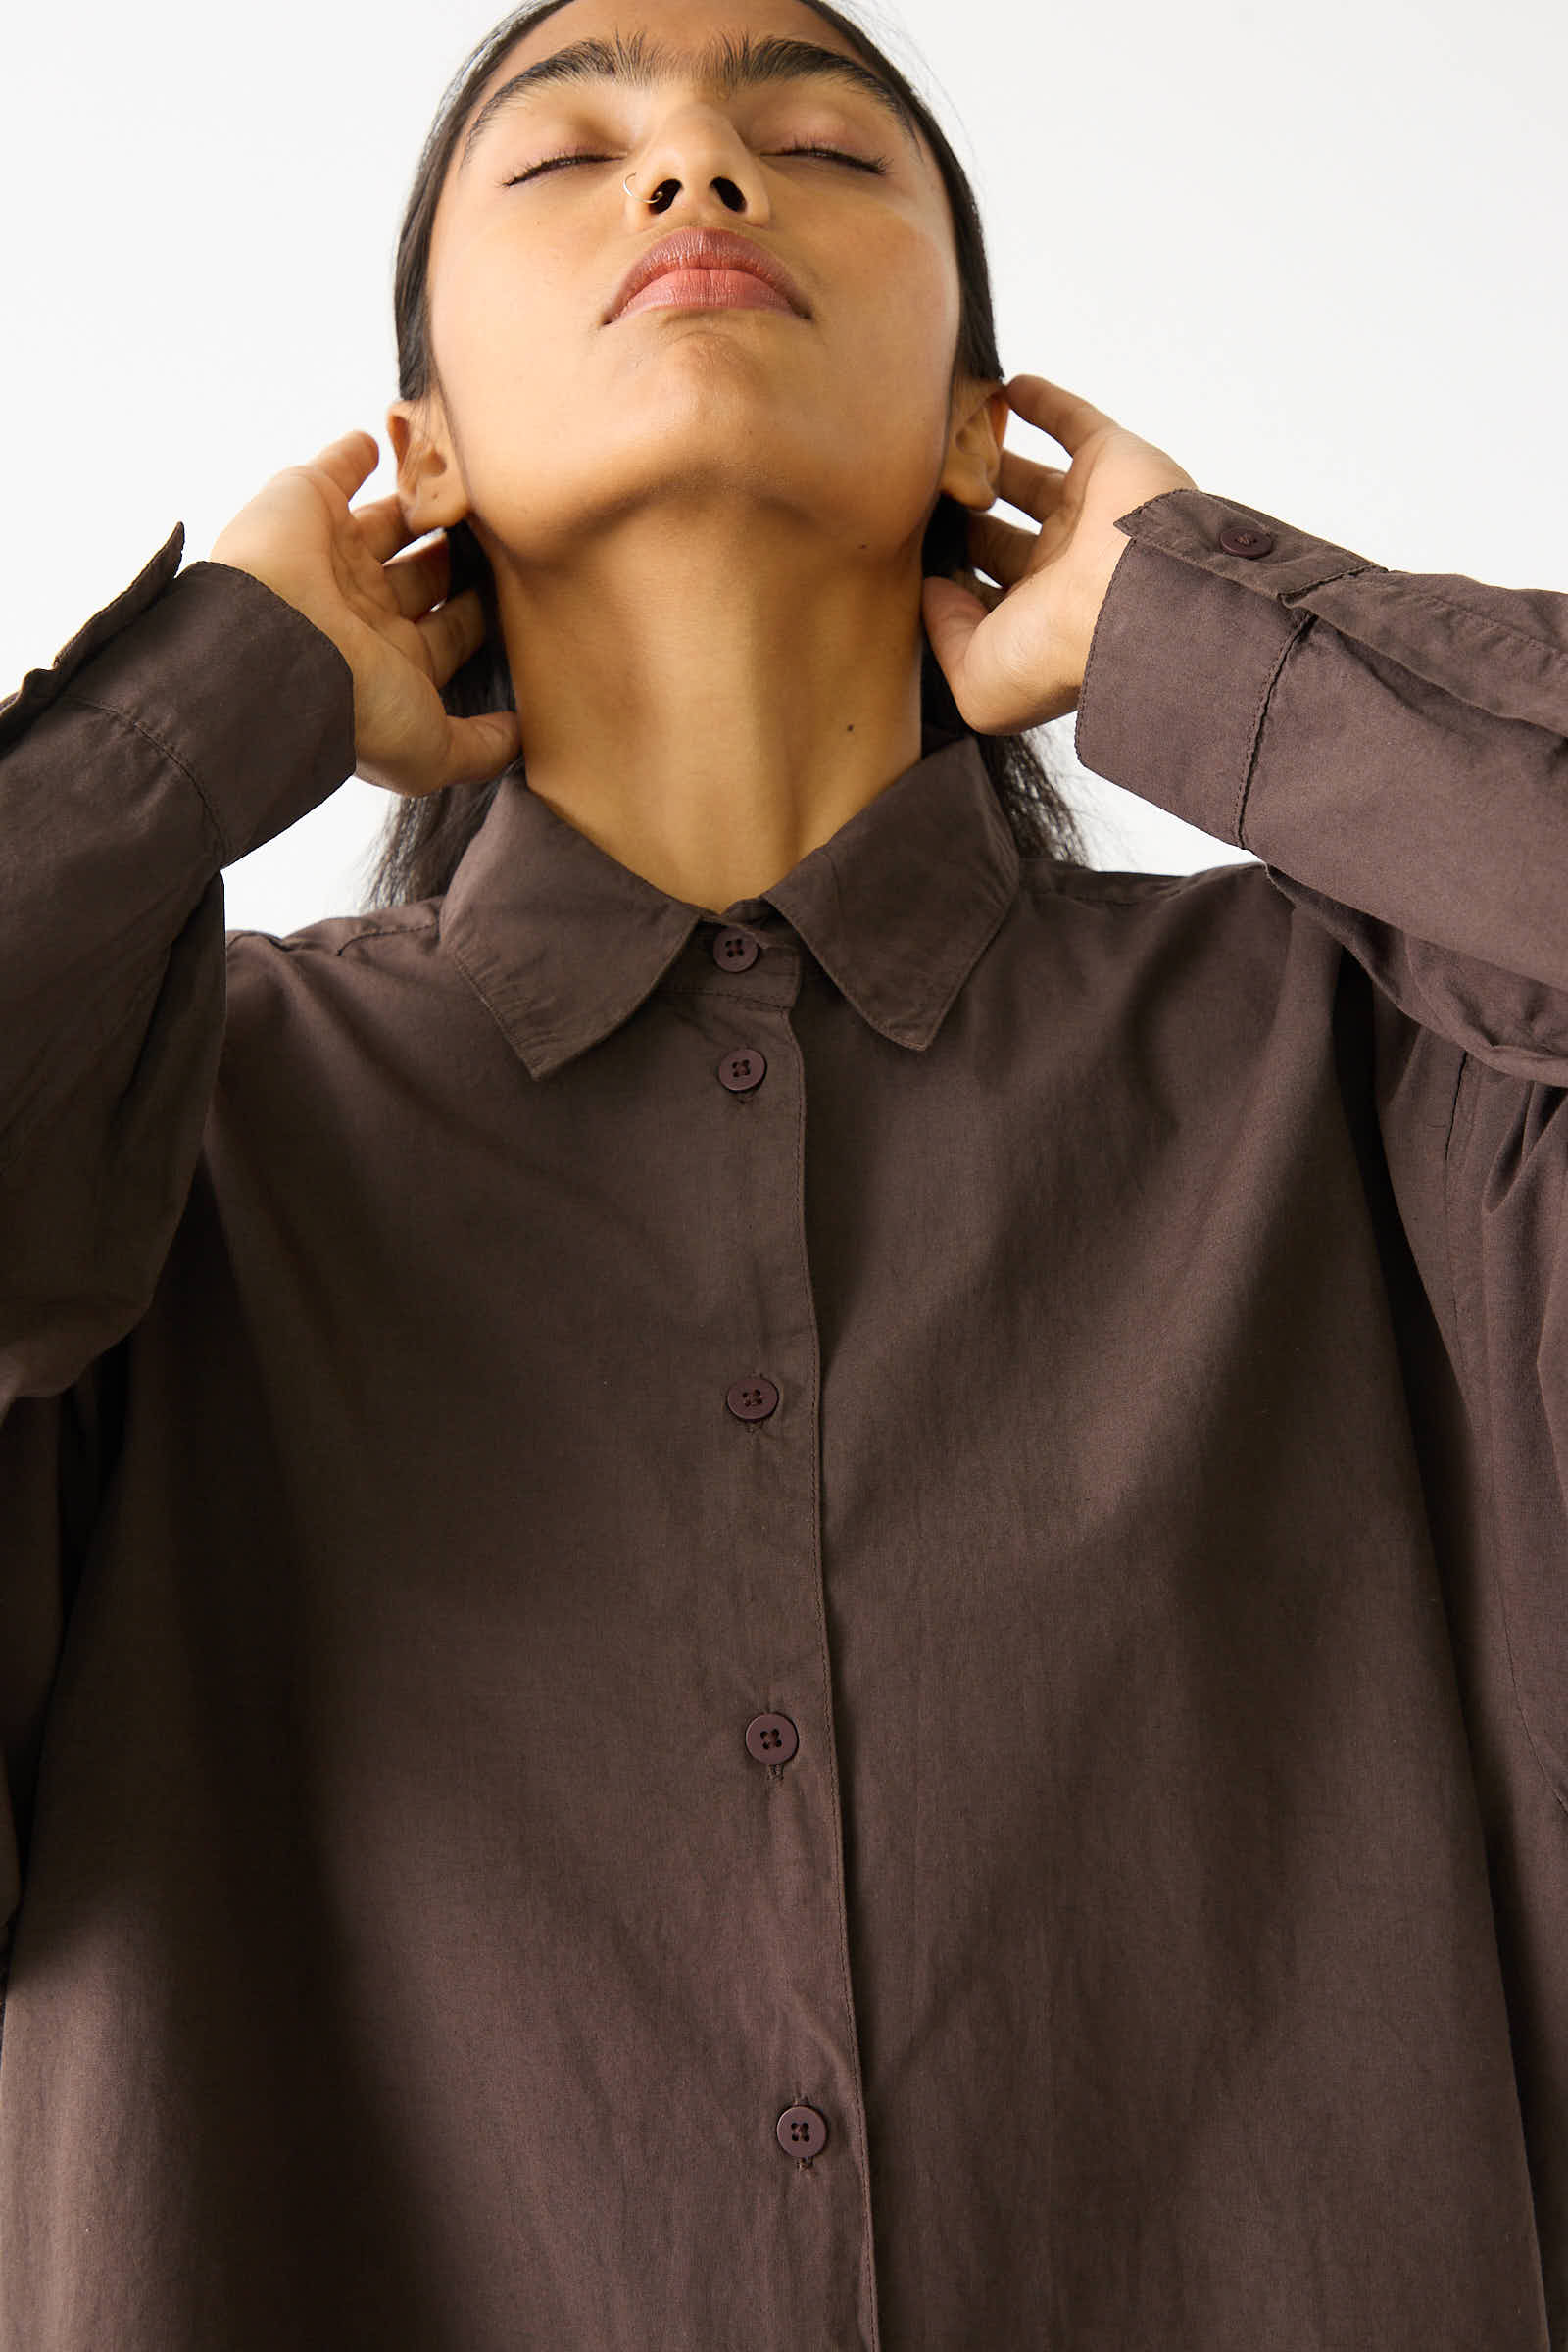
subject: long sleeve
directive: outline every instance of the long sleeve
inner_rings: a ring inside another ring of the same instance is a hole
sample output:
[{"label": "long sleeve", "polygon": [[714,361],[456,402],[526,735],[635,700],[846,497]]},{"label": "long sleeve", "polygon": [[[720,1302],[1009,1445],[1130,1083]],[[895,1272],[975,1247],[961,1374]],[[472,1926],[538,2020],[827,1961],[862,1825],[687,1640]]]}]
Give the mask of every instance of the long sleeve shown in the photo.
[{"label": "long sleeve", "polygon": [[[1102,610],[1081,697],[1076,746],[1089,768],[1254,855],[1305,922],[1333,935],[1370,977],[1374,1104],[1395,1201],[1464,1404],[1440,1448],[1454,1525],[1433,1529],[1442,1545],[1463,1520],[1493,1558],[1508,1630],[1506,1672],[1539,1764],[1560,1804],[1568,1805],[1568,594],[1388,569],[1256,510],[1205,492],[1175,490],[1120,518],[1130,540]],[[1553,1960],[1554,1996],[1568,2004],[1568,1966]]]},{"label": "long sleeve", "polygon": [[180,525],[135,580],[0,707],[0,1943],[18,1894],[18,1827],[69,1606],[70,1569],[87,1531],[71,1521],[91,1479],[74,1475],[99,1445],[89,1370],[146,1312],[191,1184],[220,1057],[226,1012],[222,868],[321,803],[354,769],[352,674],[331,641],[264,585],[232,567],[201,562],[179,572],[184,526]]},{"label": "long sleeve", "polygon": [[131,1327],[147,1303],[187,1192],[220,1050],[226,994],[221,868],[285,829],[342,784],[354,767],[351,672],[332,643],[268,587],[232,567],[201,562],[176,577],[184,526],[179,527],[134,582],[0,709],[0,1414],[15,1396],[54,1395]]},{"label": "long sleeve", "polygon": [[[1568,593],[1504,589],[1462,576],[1401,573],[1214,493],[1176,489],[1134,509],[1117,523],[1131,537],[1099,618],[1079,706],[1075,745],[1085,766],[1259,858],[1288,897],[1340,939],[1402,1011],[1498,1071],[1568,1083]],[[1251,540],[1253,553],[1228,550],[1223,536]]]}]

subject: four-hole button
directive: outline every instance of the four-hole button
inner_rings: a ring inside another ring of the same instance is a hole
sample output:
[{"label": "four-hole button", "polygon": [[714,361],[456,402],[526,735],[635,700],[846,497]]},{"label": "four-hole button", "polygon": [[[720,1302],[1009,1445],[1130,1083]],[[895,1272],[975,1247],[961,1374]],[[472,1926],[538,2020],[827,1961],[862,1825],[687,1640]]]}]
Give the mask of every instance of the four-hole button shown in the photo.
[{"label": "four-hole button", "polygon": [[724,970],[741,971],[749,969],[757,960],[761,952],[760,943],[746,932],[732,928],[720,931],[712,940],[711,949],[714,961]]},{"label": "four-hole button", "polygon": [[782,1765],[794,1757],[799,1745],[798,1732],[792,1720],[785,1715],[769,1712],[755,1716],[746,1728],[746,1744],[749,1752],[757,1761]]},{"label": "four-hole button", "polygon": [[808,2105],[797,2104],[785,2110],[778,2120],[776,2133],[780,2145],[786,2152],[803,2159],[814,2157],[825,2144],[828,2134],[826,2120],[818,2111]]},{"label": "four-hole button", "polygon": [[757,1048],[738,1050],[726,1054],[717,1066],[720,1082],[732,1093],[741,1094],[752,1091],[761,1083],[767,1068],[766,1056]]},{"label": "four-hole button", "polygon": [[780,1400],[780,1392],[773,1382],[764,1376],[757,1376],[733,1383],[727,1393],[728,1409],[737,1418],[746,1422],[759,1422],[768,1417],[777,1407]]}]

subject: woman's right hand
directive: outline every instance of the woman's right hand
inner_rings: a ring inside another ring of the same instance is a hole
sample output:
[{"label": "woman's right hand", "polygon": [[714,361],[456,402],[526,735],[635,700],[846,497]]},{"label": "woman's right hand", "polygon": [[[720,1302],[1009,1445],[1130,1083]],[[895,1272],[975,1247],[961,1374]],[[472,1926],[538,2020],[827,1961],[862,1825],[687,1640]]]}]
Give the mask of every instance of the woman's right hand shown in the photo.
[{"label": "woman's right hand", "polygon": [[208,560],[249,572],[304,614],[338,648],[353,672],[356,773],[365,780],[413,798],[454,785],[489,781],[515,759],[521,748],[520,724],[514,710],[458,718],[445,710],[440,690],[484,640],[484,617],[478,590],[469,589],[446,604],[451,555],[445,535],[425,550],[391,560],[414,537],[395,494],[353,511],[348,503],[378,464],[379,446],[368,432],[354,431],[327,445],[312,463],[283,468],[220,531]]}]

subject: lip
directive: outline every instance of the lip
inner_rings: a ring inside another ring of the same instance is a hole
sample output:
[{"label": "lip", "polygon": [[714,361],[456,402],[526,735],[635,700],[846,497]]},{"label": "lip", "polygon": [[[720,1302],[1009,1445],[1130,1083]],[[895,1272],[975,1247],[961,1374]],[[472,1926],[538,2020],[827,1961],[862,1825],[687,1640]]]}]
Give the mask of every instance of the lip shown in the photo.
[{"label": "lip", "polygon": [[706,270],[748,273],[775,291],[799,317],[809,318],[809,309],[794,278],[776,257],[749,239],[732,232],[713,229],[690,229],[674,232],[641,253],[623,278],[604,322],[615,321],[643,289],[668,271]]},{"label": "lip", "polygon": [[618,316],[624,317],[643,310],[671,307],[762,309],[794,315],[784,295],[754,272],[735,270],[674,268],[663,270],[629,299]]}]

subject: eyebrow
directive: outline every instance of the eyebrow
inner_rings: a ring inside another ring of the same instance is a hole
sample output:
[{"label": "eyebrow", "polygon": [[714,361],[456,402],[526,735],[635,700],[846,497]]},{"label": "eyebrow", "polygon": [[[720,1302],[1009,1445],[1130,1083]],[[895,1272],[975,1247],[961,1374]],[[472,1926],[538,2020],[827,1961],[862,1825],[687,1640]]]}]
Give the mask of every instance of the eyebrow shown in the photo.
[{"label": "eyebrow", "polygon": [[639,31],[628,41],[617,35],[612,43],[592,37],[571,44],[524,69],[491,95],[467,132],[458,166],[461,176],[480,137],[499,114],[544,86],[608,80],[643,89],[687,69],[698,83],[726,98],[742,89],[782,80],[834,79],[872,99],[890,117],[919,155],[918,120],[898,93],[858,60],[809,42],[780,37],[725,36],[690,59],[649,43]]}]

